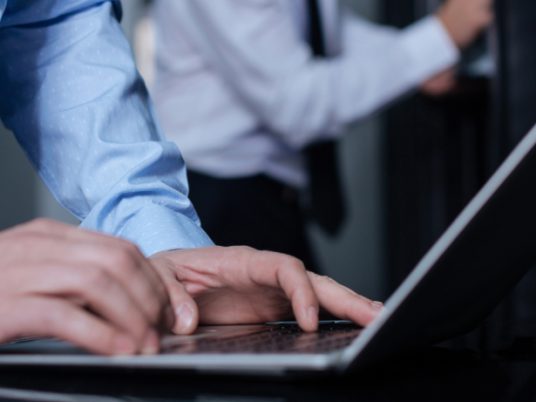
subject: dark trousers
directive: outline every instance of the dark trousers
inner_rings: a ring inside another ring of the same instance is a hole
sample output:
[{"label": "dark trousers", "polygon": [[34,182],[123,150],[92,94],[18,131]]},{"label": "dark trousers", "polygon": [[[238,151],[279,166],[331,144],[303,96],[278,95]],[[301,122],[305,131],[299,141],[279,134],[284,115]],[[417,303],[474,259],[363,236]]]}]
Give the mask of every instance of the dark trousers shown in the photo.
[{"label": "dark trousers", "polygon": [[224,246],[239,245],[246,245],[262,250],[276,251],[294,256],[303,261],[307,269],[318,272],[317,267],[306,232],[304,213],[299,205],[299,192],[264,175],[233,179],[221,179],[189,170],[188,174],[190,189],[190,197],[200,218],[204,229],[216,244]]}]

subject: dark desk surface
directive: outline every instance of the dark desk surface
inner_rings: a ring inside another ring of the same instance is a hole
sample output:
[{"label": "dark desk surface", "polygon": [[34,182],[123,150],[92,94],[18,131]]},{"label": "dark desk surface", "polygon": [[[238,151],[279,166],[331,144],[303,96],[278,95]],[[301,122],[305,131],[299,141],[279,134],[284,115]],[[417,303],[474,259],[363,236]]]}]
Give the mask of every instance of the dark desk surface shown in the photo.
[{"label": "dark desk surface", "polygon": [[192,401],[205,402],[236,401],[240,402],[325,401],[530,401],[536,401],[536,354],[528,351],[511,351],[505,354],[485,356],[471,352],[452,351],[435,348],[411,356],[397,359],[365,372],[355,372],[343,377],[335,377],[280,379],[194,376],[173,372],[93,371],[35,369],[0,370],[0,396],[6,389],[43,391],[42,395],[26,396],[18,391],[8,395],[3,400],[76,401],[88,401],[97,402],[120,401],[140,402],[145,401]]}]

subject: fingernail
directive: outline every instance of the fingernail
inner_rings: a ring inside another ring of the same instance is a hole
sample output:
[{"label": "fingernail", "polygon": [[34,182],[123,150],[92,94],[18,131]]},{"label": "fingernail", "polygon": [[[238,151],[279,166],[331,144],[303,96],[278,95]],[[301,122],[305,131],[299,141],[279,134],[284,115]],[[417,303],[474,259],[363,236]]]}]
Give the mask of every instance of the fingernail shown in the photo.
[{"label": "fingernail", "polygon": [[371,306],[374,310],[379,311],[383,310],[384,306],[383,302],[375,301],[371,303]]},{"label": "fingernail", "polygon": [[193,312],[190,306],[186,302],[176,309],[176,317],[178,326],[181,331],[187,331],[191,328],[194,316],[193,317]]},{"label": "fingernail", "polygon": [[160,344],[158,335],[154,330],[150,330],[146,337],[142,348],[141,353],[145,355],[153,355],[158,353]]},{"label": "fingernail", "polygon": [[122,355],[132,355],[136,353],[136,346],[132,340],[128,337],[123,335],[117,335],[114,340],[114,350],[115,354]]},{"label": "fingernail", "polygon": [[318,309],[316,308],[317,307],[311,306],[307,308],[306,313],[306,317],[308,321],[311,326],[316,328],[318,319]]}]

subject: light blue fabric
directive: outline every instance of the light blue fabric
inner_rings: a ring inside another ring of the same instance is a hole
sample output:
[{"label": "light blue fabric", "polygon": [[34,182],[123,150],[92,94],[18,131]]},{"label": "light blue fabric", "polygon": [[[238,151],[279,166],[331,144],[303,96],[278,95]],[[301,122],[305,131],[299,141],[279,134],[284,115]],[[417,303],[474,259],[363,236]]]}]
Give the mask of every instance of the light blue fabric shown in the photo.
[{"label": "light blue fabric", "polygon": [[146,255],[169,249],[205,246],[213,244],[200,227],[198,218],[187,196],[187,183],[184,163],[175,145],[163,139],[155,120],[146,89],[135,67],[130,49],[118,23],[121,11],[119,2],[88,0],[0,0],[0,117],[6,126],[12,130],[41,176],[60,202],[82,221],[83,227],[123,237],[137,243]]}]

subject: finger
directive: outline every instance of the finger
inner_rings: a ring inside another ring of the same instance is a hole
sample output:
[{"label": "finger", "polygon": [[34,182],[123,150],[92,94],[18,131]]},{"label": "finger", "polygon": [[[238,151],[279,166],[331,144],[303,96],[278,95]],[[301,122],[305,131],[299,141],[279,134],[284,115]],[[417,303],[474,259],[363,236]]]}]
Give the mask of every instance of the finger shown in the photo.
[{"label": "finger", "polygon": [[198,306],[177,278],[174,272],[168,266],[158,266],[156,267],[167,289],[173,308],[175,320],[172,330],[175,334],[184,335],[193,333],[197,328],[199,320]]},{"label": "finger", "polygon": [[[59,229],[65,225],[51,224],[52,235],[39,234],[43,227],[49,226],[49,222],[35,223],[32,227],[32,234],[35,238],[33,252],[25,258],[29,261],[41,262],[43,255],[60,256],[63,263],[72,265],[72,269],[78,269],[80,265],[97,265],[106,268],[115,278],[123,283],[124,288],[128,290],[139,308],[155,326],[164,320],[165,327],[170,328],[172,324],[168,318],[173,315],[169,310],[166,315],[165,308],[170,309],[169,298],[162,282],[152,266],[133,244],[123,240],[68,227],[64,230]],[[25,232],[26,241],[29,235]]]},{"label": "finger", "polygon": [[122,239],[102,235],[97,233],[92,244],[103,249],[99,253],[91,252],[89,258],[94,257],[102,262],[102,256],[106,256],[106,263],[110,268],[110,272],[130,289],[135,300],[150,320],[155,324],[162,324],[164,328],[170,329],[174,322],[170,301],[166,288],[149,259],[145,258],[138,248],[133,244]]},{"label": "finger", "polygon": [[246,249],[242,252],[251,254],[250,262],[247,266],[249,275],[252,281],[258,285],[276,287],[281,288],[289,299],[291,303],[294,314],[301,328],[305,331],[315,331],[318,326],[319,303],[311,282],[301,261],[295,258],[282,254],[264,251],[258,251],[250,249]]},{"label": "finger", "polygon": [[131,295],[138,305],[148,318],[154,325],[163,325],[166,329],[170,329],[173,322],[173,316],[169,296],[165,286],[152,264],[142,256],[136,248],[129,247],[123,248],[108,248],[108,254],[106,263],[110,268],[109,272],[126,287],[130,291]]},{"label": "finger", "polygon": [[332,279],[324,276],[320,276],[311,272],[307,272],[310,278],[314,289],[319,298],[320,305],[333,315],[342,319],[350,320],[360,325],[367,325],[376,318],[383,308],[383,304],[364,297],[341,285]]},{"label": "finger", "polygon": [[[163,284],[151,265],[139,250],[134,244],[123,239],[101,233],[83,229],[52,220],[41,218],[27,223],[16,226],[15,231],[23,230],[45,235],[48,239],[53,236],[66,240],[72,240],[79,244],[89,244],[98,245],[110,249],[116,248],[130,254],[133,260],[139,262],[139,267],[143,270],[154,287],[165,296]],[[94,252],[88,253],[70,253],[88,258],[99,256],[98,250],[91,250]],[[106,250],[102,254],[107,255]],[[99,257],[100,262],[103,257]],[[93,259],[88,261],[95,261]]]},{"label": "finger", "polygon": [[139,349],[145,353],[152,353],[154,349],[151,323],[139,308],[131,296],[129,291],[116,279],[103,268],[93,265],[81,265],[76,269],[53,262],[49,263],[46,262],[40,265],[35,265],[25,273],[32,277],[26,279],[33,283],[31,294],[46,295],[58,297],[69,296],[81,301],[95,313],[112,325],[132,337]]},{"label": "finger", "polygon": [[[148,260],[134,244],[126,240],[101,233],[89,231],[71,227],[69,230],[64,232],[66,239],[78,240],[87,243],[102,247],[106,249],[102,254],[108,256],[113,253],[113,258],[118,258],[114,262],[116,267],[120,267],[129,266],[131,262],[136,267],[143,272],[146,277],[139,283],[134,285],[139,285],[143,283],[152,286],[155,293],[159,298],[162,305],[169,302],[165,288],[160,278],[156,273],[154,268]],[[129,275],[121,275],[122,279],[131,280]],[[98,253],[91,253],[90,256],[98,256]],[[121,268],[118,273],[122,273]]]},{"label": "finger", "polygon": [[137,349],[134,340],[109,323],[82,309],[61,299],[42,297],[20,299],[12,310],[13,314],[9,320],[13,328],[16,328],[17,335],[44,337],[55,337],[69,342],[94,353],[109,355],[130,355],[135,354]]}]

